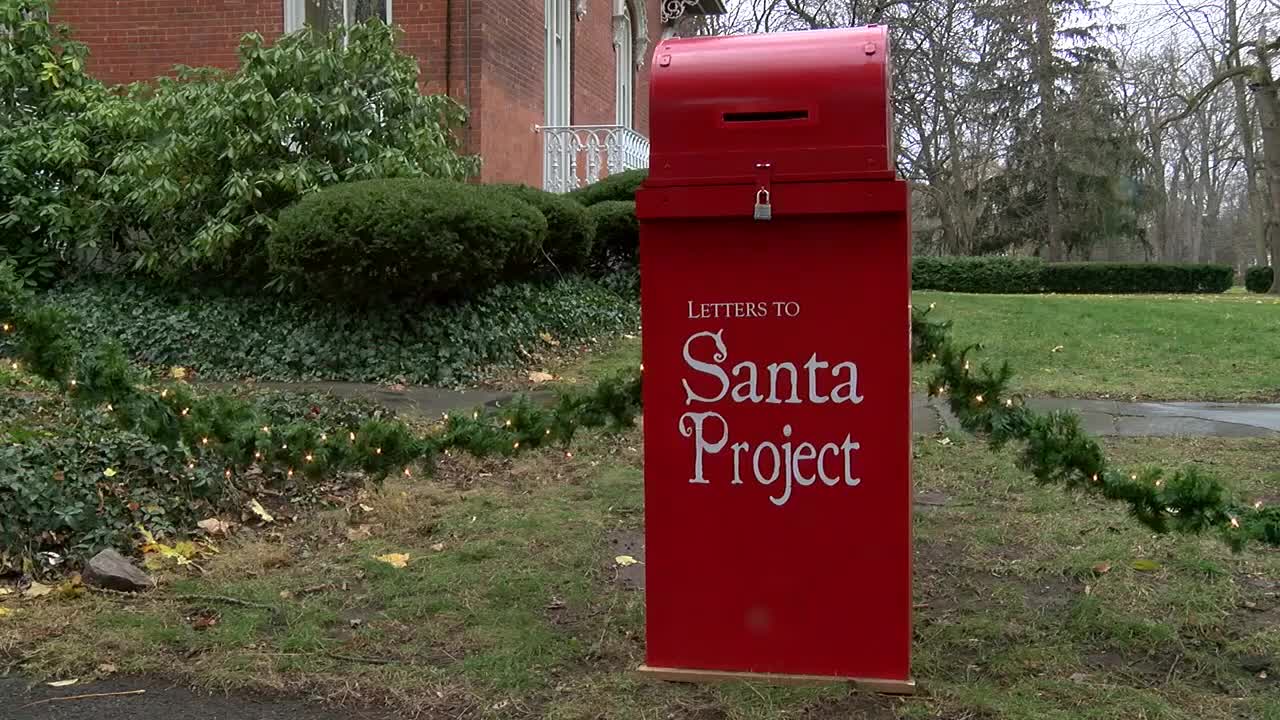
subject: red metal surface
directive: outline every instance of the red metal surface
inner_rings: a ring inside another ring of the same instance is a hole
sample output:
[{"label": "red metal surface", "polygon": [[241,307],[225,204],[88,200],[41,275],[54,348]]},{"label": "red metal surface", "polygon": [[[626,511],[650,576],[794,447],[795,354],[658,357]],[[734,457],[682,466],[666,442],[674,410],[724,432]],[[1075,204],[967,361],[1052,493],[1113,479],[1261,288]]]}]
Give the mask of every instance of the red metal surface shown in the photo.
[{"label": "red metal surface", "polygon": [[[910,675],[911,570],[909,233],[906,184],[854,166],[827,172],[826,151],[889,144],[882,115],[888,89],[881,67],[888,48],[877,45],[880,65],[849,61],[836,48],[851,48],[863,59],[868,35],[883,39],[882,29],[797,34],[766,40],[795,76],[753,61],[760,38],[698,39],[696,69],[739,67],[745,78],[764,68],[784,106],[839,82],[839,96],[813,100],[823,118],[844,117],[851,123],[840,132],[825,126],[806,135],[765,127],[755,145],[723,129],[706,128],[696,145],[655,130],[700,106],[712,117],[748,83],[726,70],[709,86],[680,78],[685,40],[658,49],[672,55],[671,74],[653,83],[654,157],[698,154],[702,164],[677,177],[674,165],[640,190],[645,436],[646,602],[647,664],[652,667],[904,680]],[[769,182],[772,220],[752,220],[759,184]],[[737,181],[708,186],[710,177]],[[764,92],[754,106],[769,106]]]},{"label": "red metal surface", "polygon": [[651,76],[650,121],[650,182],[654,185],[751,181],[758,151],[767,149],[774,159],[774,181],[805,179],[864,178],[893,179],[887,28],[874,27],[730,37],[706,37],[666,40],[657,47]]}]

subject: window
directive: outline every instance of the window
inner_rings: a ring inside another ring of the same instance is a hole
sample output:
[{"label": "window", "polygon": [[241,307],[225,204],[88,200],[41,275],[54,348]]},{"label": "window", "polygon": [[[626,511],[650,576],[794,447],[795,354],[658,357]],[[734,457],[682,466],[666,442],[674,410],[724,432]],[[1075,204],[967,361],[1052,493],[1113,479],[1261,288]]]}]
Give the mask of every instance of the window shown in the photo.
[{"label": "window", "polygon": [[308,25],[319,31],[324,32],[361,23],[373,18],[380,19],[388,24],[392,23],[391,10],[391,0],[285,0],[285,31],[291,32]]},{"label": "window", "polygon": [[546,61],[545,90],[545,113],[547,126],[566,126],[570,124],[571,97],[570,90],[571,66],[571,43],[572,27],[571,0],[545,0]]},{"label": "window", "polygon": [[630,3],[624,2],[614,18],[615,71],[616,75],[615,112],[615,124],[630,128],[634,122],[634,86],[636,70],[633,24],[631,18]]}]

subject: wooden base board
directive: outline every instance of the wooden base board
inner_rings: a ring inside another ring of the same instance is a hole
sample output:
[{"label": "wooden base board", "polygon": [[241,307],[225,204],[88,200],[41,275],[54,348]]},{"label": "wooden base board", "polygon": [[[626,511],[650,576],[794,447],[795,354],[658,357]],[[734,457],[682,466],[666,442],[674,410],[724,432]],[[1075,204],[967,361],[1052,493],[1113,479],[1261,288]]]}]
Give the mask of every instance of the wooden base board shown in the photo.
[{"label": "wooden base board", "polygon": [[643,665],[636,670],[640,675],[649,679],[676,682],[713,682],[744,681],[775,685],[816,685],[849,684],[863,692],[884,694],[905,695],[915,694],[916,684],[914,680],[903,681],[884,679],[851,678],[834,676],[802,675],[660,668]]}]

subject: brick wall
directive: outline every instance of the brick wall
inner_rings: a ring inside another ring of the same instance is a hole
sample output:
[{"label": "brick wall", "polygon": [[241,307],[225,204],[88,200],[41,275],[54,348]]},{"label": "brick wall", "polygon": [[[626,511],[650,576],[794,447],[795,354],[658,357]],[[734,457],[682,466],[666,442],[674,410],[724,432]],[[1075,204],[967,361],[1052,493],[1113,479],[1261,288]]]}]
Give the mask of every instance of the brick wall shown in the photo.
[{"label": "brick wall", "polygon": [[[425,92],[445,92],[472,107],[472,120],[465,133],[469,151],[482,154],[484,182],[522,182],[539,186],[542,172],[542,141],[534,127],[544,122],[544,0],[471,0],[470,96],[467,89],[466,0],[391,0],[393,21],[403,29],[402,47],[419,59]],[[235,68],[239,38],[247,32],[258,32],[271,41],[283,31],[284,0],[59,0],[54,20],[72,25],[76,37],[90,46],[89,71],[107,83],[124,83],[169,74],[175,64]],[[614,122],[615,65],[611,0],[588,0],[587,15],[574,24],[572,53],[572,122],[576,124],[610,124]],[[638,131],[648,134],[648,60],[660,32],[658,0],[646,0],[651,42],[636,81],[635,121]]]},{"label": "brick wall", "polygon": [[246,32],[257,31],[271,39],[283,30],[283,0],[59,0],[55,7],[54,20],[72,25],[76,38],[88,44],[91,50],[89,69],[97,78],[110,83],[122,83],[170,74],[174,65],[234,67],[237,63],[237,50],[240,37]]}]

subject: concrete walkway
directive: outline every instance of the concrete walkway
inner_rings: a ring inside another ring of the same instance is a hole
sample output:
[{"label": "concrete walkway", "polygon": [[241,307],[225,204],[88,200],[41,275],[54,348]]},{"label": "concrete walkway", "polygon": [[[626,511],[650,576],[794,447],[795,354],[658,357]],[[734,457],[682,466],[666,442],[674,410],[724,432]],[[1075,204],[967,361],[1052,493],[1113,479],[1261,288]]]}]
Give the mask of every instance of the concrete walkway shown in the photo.
[{"label": "concrete walkway", "polygon": [[[1193,403],[1189,402],[1133,403],[1105,400],[1039,398],[1027,400],[1028,405],[1038,410],[1072,410],[1080,414],[1086,428],[1096,436],[1176,436],[1255,437],[1280,436],[1280,404]],[[502,404],[513,398],[511,393],[480,390],[455,391],[424,387],[393,388],[369,384],[332,382],[328,383],[260,383],[252,386],[263,389],[332,394],[336,396],[371,400],[401,413],[436,416],[449,411]],[[949,429],[959,429],[959,423],[940,401],[917,395],[913,398],[912,417],[913,432],[930,434]]]}]

